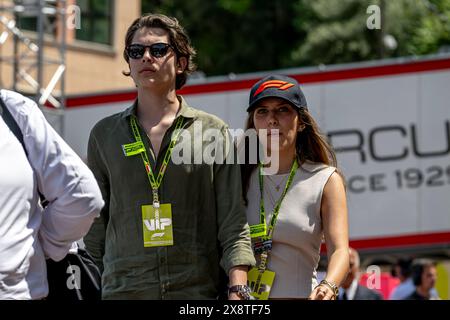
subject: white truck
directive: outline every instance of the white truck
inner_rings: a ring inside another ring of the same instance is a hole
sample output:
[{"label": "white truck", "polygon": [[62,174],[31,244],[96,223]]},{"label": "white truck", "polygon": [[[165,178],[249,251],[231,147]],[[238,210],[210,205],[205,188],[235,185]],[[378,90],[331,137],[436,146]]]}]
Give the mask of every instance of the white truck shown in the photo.
[{"label": "white truck", "polygon": [[[232,129],[243,128],[246,115],[245,111],[250,87],[258,80],[269,73],[287,74],[297,79],[305,92],[309,108],[336,149],[339,163],[347,181],[350,235],[351,245],[359,251],[363,258],[410,253],[415,254],[436,254],[450,256],[450,54],[429,57],[378,61],[374,62],[312,68],[292,69],[191,80],[180,92],[192,106],[217,115],[227,122]],[[100,93],[96,95],[69,97],[64,115],[64,138],[81,156],[85,157],[89,132],[94,124],[103,117],[123,110],[131,104],[136,95],[134,89],[126,92]]]}]

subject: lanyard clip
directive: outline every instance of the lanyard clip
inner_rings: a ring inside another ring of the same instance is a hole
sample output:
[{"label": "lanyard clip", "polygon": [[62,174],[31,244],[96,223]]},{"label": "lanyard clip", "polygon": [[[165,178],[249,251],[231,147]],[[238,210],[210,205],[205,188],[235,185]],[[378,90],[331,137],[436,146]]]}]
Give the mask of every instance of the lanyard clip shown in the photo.
[{"label": "lanyard clip", "polygon": [[160,207],[160,204],[158,194],[158,190],[156,189],[152,189],[153,197],[153,206],[155,209]]},{"label": "lanyard clip", "polygon": [[262,273],[266,270],[266,267],[268,255],[267,251],[265,251],[260,254],[260,262],[258,268],[259,272]]}]

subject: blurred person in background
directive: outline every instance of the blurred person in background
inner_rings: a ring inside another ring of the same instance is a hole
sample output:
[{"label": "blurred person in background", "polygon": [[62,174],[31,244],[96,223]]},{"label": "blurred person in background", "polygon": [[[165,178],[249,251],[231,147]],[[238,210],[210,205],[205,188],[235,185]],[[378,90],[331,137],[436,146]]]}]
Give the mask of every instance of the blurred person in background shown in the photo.
[{"label": "blurred person in background", "polygon": [[401,258],[395,264],[392,271],[392,275],[396,277],[400,280],[400,284],[395,287],[392,291],[389,296],[389,300],[403,300],[412,293],[416,289],[412,281],[411,274],[412,270],[412,258]]},{"label": "blurred person in background", "polygon": [[436,295],[432,295],[431,291],[434,287],[436,283],[437,277],[436,263],[434,261],[427,259],[418,259],[413,261],[412,268],[412,272],[411,276],[415,289],[413,293],[406,297],[406,300],[437,300],[440,298]]},{"label": "blurred person in background", "polygon": [[346,278],[341,284],[341,288],[338,299],[341,300],[383,300],[382,294],[375,290],[367,288],[359,283],[360,277],[360,260],[358,252],[354,248],[349,248],[350,268]]},{"label": "blurred person in background", "polygon": [[[399,278],[400,284],[393,289],[389,297],[389,300],[403,300],[415,292],[416,288],[413,282],[412,273],[412,268],[413,258],[400,258],[394,267],[393,275]],[[433,297],[438,297],[437,291],[433,287],[430,291],[430,295]]]}]

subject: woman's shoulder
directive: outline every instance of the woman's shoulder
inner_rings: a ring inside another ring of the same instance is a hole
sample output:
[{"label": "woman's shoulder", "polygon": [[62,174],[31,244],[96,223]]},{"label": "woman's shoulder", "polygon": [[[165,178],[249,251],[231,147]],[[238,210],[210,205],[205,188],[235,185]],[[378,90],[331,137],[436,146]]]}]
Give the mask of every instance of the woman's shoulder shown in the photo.
[{"label": "woman's shoulder", "polygon": [[333,172],[337,169],[336,168],[323,163],[318,162],[314,162],[307,160],[299,166],[306,171],[312,173],[316,173],[323,170],[328,169]]}]

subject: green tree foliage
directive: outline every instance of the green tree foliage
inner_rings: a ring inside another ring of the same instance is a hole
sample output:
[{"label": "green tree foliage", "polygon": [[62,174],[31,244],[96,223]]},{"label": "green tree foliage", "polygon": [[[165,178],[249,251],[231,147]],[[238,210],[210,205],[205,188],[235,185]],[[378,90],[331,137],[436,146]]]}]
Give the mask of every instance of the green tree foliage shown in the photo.
[{"label": "green tree foliage", "polygon": [[[435,53],[441,46],[450,44],[449,30],[450,0],[343,0],[317,0],[313,1],[297,1],[297,18],[300,22],[296,24],[299,29],[307,32],[307,37],[292,51],[291,60],[301,65],[310,65],[340,63],[373,59]],[[368,29],[366,23],[371,14],[366,12],[368,7],[374,4],[378,5],[382,10],[381,29]],[[395,39],[395,47],[389,47],[386,43],[386,36]],[[308,12],[308,17],[304,20],[304,12]]]},{"label": "green tree foliage", "polygon": [[377,37],[376,32],[369,32],[366,26],[366,20],[368,16],[365,11],[371,0],[316,0],[314,1],[298,1],[296,7],[296,26],[307,34],[306,38],[297,42],[297,48],[292,51],[290,59],[296,63],[302,65],[309,65],[326,64],[375,58],[377,52],[373,49],[377,42]]},{"label": "green tree foliage", "polygon": [[298,30],[293,25],[295,21],[294,1],[228,0],[215,0],[211,1],[199,0],[180,1],[174,0],[147,1],[143,0],[143,12],[157,12],[176,17],[187,30],[195,47],[198,51],[197,62],[199,69],[208,75],[249,72],[285,67],[295,43],[294,39],[304,38],[304,31]]},{"label": "green tree foliage", "polygon": [[[207,0],[142,0],[143,13],[150,12],[157,12],[176,17],[187,30],[198,53],[196,61],[201,71],[208,75],[249,72],[285,68],[370,60],[381,58],[428,54],[450,45],[450,0]],[[366,9],[371,5],[379,5],[382,9],[382,29],[369,30],[366,23],[370,15]]]},{"label": "green tree foliage", "polygon": [[422,17],[421,22],[414,34],[412,38],[409,51],[414,54],[426,54],[438,51],[440,49],[447,47],[447,51],[450,51],[450,0],[433,0],[427,1],[427,13]]}]

